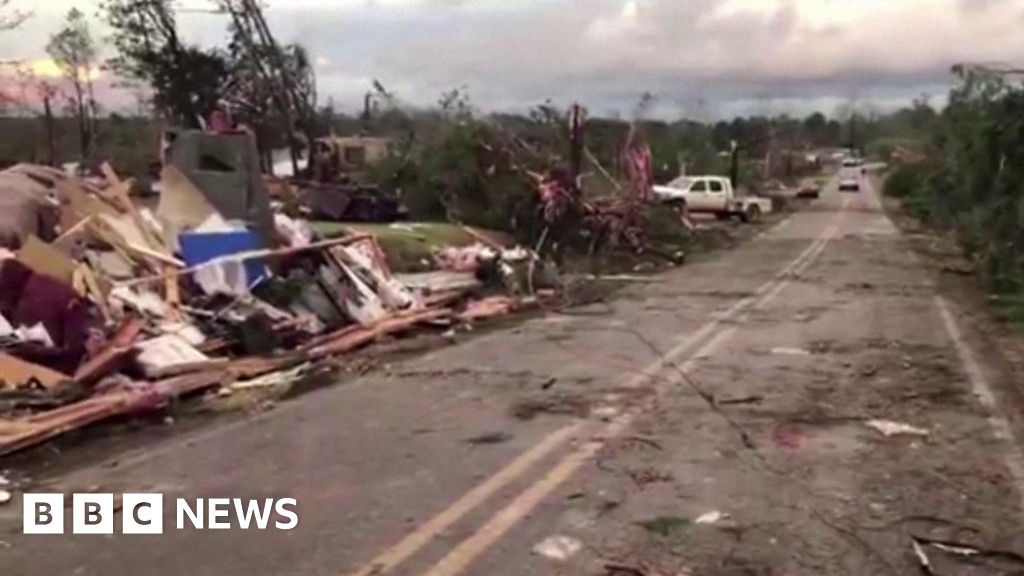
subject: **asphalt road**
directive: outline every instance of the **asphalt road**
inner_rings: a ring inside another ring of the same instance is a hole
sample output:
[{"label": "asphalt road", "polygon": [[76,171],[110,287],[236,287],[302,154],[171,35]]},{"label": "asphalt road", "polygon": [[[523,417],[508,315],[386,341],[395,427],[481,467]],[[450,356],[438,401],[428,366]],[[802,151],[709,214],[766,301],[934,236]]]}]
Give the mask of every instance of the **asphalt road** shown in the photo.
[{"label": "asphalt road", "polygon": [[[36,492],[165,493],[168,502],[176,497],[296,498],[300,525],[293,530],[174,530],[174,508],[166,504],[163,536],[21,536],[21,499],[0,508],[0,575],[130,575],[567,574],[674,576],[678,574],[919,574],[912,536],[949,540],[991,549],[1024,552],[1021,524],[1024,469],[1016,437],[1017,405],[1007,400],[1014,377],[964,315],[962,302],[944,296],[930,267],[909,249],[868,186],[861,194],[839,194],[832,183],[821,198],[734,250],[629,287],[610,301],[547,316],[397,364],[352,383],[322,389],[242,421],[191,432],[35,481]],[[939,574],[998,574],[1023,569],[1006,556],[963,563],[947,550],[919,544]],[[873,419],[909,424],[916,433],[886,436],[868,424]],[[552,554],[537,545],[558,541],[566,554]]]}]

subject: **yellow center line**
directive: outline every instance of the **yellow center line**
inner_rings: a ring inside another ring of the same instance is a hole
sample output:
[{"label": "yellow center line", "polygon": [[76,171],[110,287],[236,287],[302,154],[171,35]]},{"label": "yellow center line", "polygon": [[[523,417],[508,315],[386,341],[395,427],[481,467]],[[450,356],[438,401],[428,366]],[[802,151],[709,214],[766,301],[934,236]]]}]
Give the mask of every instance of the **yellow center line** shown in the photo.
[{"label": "yellow center line", "polygon": [[[555,430],[508,465],[463,496],[449,507],[419,527],[396,544],[386,549],[368,563],[348,574],[348,576],[368,576],[386,574],[423,548],[435,537],[493,495],[528,471],[532,466],[581,431],[585,422],[581,421]],[[740,300],[689,335],[661,358],[647,366],[642,372],[627,382],[624,386],[635,388],[641,386],[699,342],[711,336],[721,324],[733,318],[752,305],[764,303],[765,293],[773,292],[779,283],[788,282],[789,275],[816,256],[834,233],[834,226],[831,226],[792,261],[757,290],[754,295]],[[551,487],[548,492],[570,476],[589,456],[579,459],[579,464],[572,465],[578,458],[573,455],[579,452],[589,453],[590,446],[601,442],[587,442],[572,453],[552,471],[547,474],[562,479],[552,484],[541,479],[538,484]],[[604,432],[610,438],[609,432],[625,428],[633,418],[632,413],[626,413],[608,425]],[[712,339],[692,356],[696,357],[708,353],[712,346],[724,341],[720,336],[733,333],[729,330]],[[534,501],[525,494],[520,496],[528,504]],[[530,494],[536,494],[543,489],[530,487]],[[841,210],[845,210],[848,200],[844,199]]]},{"label": "yellow center line", "polygon": [[474,488],[445,510],[420,526],[397,544],[380,555],[358,571],[352,573],[352,576],[367,576],[386,573],[414,554],[425,545],[435,536],[517,478],[538,461],[542,459],[569,439],[583,426],[584,422],[580,421],[557,430],[551,433],[496,474]]},{"label": "yellow center line", "polygon": [[[610,440],[621,434],[639,414],[639,411],[631,411],[614,420],[604,428],[601,440],[593,440],[578,446],[518,496],[507,506],[494,515],[476,532],[461,542],[427,572],[427,576],[453,576],[462,572],[477,558],[527,515],[549,495],[595,455]],[[823,251],[841,227],[849,200],[844,198],[839,214],[818,240],[778,276],[785,276],[768,283],[774,284],[754,306],[764,306],[777,296],[791,280],[789,273],[798,273],[810,266]],[[731,327],[718,334],[693,354],[681,367],[684,372],[691,368],[695,359],[710,354],[738,331],[735,327]],[[736,314],[747,306],[739,303],[729,310]],[[673,361],[662,360],[658,364],[663,366]]]}]

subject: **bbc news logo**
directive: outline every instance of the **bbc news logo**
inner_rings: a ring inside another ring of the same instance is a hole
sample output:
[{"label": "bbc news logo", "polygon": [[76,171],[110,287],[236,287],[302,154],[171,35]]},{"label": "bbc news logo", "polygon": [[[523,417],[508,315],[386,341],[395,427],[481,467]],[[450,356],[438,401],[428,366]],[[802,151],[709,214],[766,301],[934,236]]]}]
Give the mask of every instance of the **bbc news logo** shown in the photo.
[{"label": "bbc news logo", "polygon": [[[175,501],[175,530],[194,529],[203,530],[256,529],[292,530],[298,526],[297,501],[293,498],[250,500],[235,498],[214,498],[190,500],[178,497]],[[116,510],[113,494],[72,494],[71,507],[71,534],[114,534]],[[162,494],[122,494],[120,532],[126,534],[164,534],[164,498]],[[23,534],[65,534],[65,494],[23,494]]]}]

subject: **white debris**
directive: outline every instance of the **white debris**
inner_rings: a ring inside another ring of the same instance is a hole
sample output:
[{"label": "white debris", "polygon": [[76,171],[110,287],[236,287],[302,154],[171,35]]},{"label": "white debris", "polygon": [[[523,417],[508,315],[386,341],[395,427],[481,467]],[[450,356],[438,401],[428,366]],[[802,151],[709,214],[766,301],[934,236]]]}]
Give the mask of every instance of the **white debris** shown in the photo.
[{"label": "white debris", "polygon": [[10,491],[4,490],[0,490],[0,505],[7,504],[12,500],[12,495]]},{"label": "white debris", "polygon": [[715,524],[724,519],[728,518],[728,514],[716,510],[704,514],[697,518],[694,522],[699,525],[708,525]]},{"label": "white debris", "polygon": [[229,387],[232,391],[284,385],[290,384],[299,380],[303,377],[310,367],[310,363],[306,363],[291,369],[267,374],[251,380],[236,382]]},{"label": "white debris", "polygon": [[40,322],[31,327],[25,326],[20,326],[16,328],[0,313],[0,336],[12,338],[20,342],[31,343],[38,343],[50,348],[55,346],[46,328]]},{"label": "white debris", "polygon": [[606,419],[610,419],[615,417],[619,415],[621,411],[620,408],[613,406],[602,406],[595,408],[592,412],[593,415],[599,418]]},{"label": "white debris", "polygon": [[210,295],[219,294],[229,296],[242,297],[250,294],[250,281],[245,263],[241,261],[226,260],[201,267],[192,274],[195,281],[205,293]]},{"label": "white debris", "polygon": [[156,378],[185,372],[192,368],[209,362],[210,358],[198,350],[181,337],[174,334],[167,334],[139,343],[134,346],[138,351],[137,362],[148,376]]},{"label": "white debris", "polygon": [[307,246],[312,243],[314,234],[308,223],[303,220],[289,218],[287,215],[280,213],[275,213],[274,218],[275,230],[285,238],[287,238],[290,246],[295,247]]},{"label": "white debris", "polygon": [[548,538],[533,547],[533,552],[538,555],[557,561],[565,561],[574,555],[582,549],[582,544],[579,540],[566,536],[556,535]]},{"label": "white debris", "polygon": [[930,561],[920,544],[916,540],[912,540],[912,547],[922,569],[927,573],[933,573]]},{"label": "white debris", "polygon": [[140,312],[161,318],[165,317],[166,313],[165,305],[162,297],[152,292],[147,292],[135,293],[131,288],[124,286],[117,286],[110,291],[109,298],[112,303],[127,305]]},{"label": "white debris", "polygon": [[33,342],[41,344],[46,347],[51,348],[55,345],[45,326],[41,322],[30,327],[22,326],[15,330],[15,336],[22,342],[31,343]]},{"label": "white debris", "polygon": [[162,323],[158,328],[161,333],[166,334],[174,334],[193,346],[201,346],[206,340],[205,335],[194,325],[182,323]]},{"label": "white debris", "polygon": [[886,437],[898,435],[905,435],[928,436],[930,431],[915,427],[908,424],[884,420],[869,420],[866,425],[878,431]]},{"label": "white debris", "polygon": [[812,354],[808,351],[803,349],[798,348],[780,347],[776,347],[771,350],[771,354],[776,355],[804,356],[809,356]]}]

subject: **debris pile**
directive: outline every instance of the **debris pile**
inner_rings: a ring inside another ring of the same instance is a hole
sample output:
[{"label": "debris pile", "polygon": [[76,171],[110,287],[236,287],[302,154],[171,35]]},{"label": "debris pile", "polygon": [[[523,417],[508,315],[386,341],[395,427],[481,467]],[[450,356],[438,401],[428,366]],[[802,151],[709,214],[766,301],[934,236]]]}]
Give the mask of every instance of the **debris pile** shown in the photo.
[{"label": "debris pile", "polygon": [[[320,239],[303,220],[290,217],[272,207],[267,184],[255,164],[252,138],[183,132],[167,145],[157,203],[129,195],[135,185],[104,166],[104,178],[86,180],[46,167],[20,165],[0,173],[6,199],[17,197],[26,209],[0,224],[0,349],[0,456],[34,445],[69,431],[115,416],[152,414],[185,395],[220,389],[243,389],[269,382],[290,382],[319,366],[338,366],[339,356],[387,336],[432,326],[446,330],[455,325],[533,305],[553,293],[534,286],[538,261],[532,252],[482,243],[462,253],[446,250],[438,254],[436,271],[396,277],[375,238],[362,233]],[[497,290],[484,290],[489,281]]]}]

